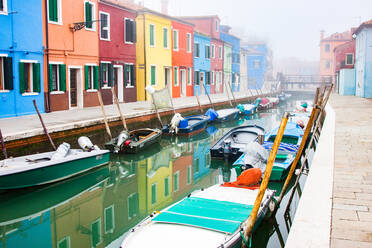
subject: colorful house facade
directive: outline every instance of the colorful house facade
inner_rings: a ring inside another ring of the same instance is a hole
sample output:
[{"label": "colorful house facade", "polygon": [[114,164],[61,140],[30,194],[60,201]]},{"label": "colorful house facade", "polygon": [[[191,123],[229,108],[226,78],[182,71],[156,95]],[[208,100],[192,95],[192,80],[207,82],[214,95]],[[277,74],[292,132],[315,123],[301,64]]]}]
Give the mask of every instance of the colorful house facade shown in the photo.
[{"label": "colorful house facade", "polygon": [[221,25],[221,34],[220,32],[221,40],[228,43],[232,46],[231,56],[232,68],[231,73],[232,71],[231,77],[232,75],[231,81],[230,83],[233,91],[240,91],[240,38],[237,37],[229,33],[231,28],[232,27]]},{"label": "colorful house facade", "polygon": [[368,20],[370,21],[365,22],[358,27],[353,34],[355,34],[356,48],[355,54],[356,60],[355,66],[356,80],[356,96],[367,98],[371,98],[372,96],[372,35],[372,20]]},{"label": "colorful house facade", "polygon": [[134,102],[137,100],[136,77],[136,11],[127,8],[119,2],[115,1],[105,1],[103,0],[99,2],[99,47],[100,69],[100,83],[103,100],[105,104],[112,104],[113,98],[111,88],[114,87],[119,102]]},{"label": "colorful house facade", "polygon": [[223,48],[224,59],[223,60],[223,66],[224,86],[225,90],[227,90],[226,87],[228,87],[227,84],[230,84],[231,86],[232,78],[232,46],[228,43],[225,42]]},{"label": "colorful house facade", "polygon": [[172,35],[172,42],[171,46],[172,52],[172,97],[174,98],[186,96],[193,96],[193,38],[194,26],[190,23],[184,22],[186,21],[172,19],[171,23],[172,29],[171,31]]},{"label": "colorful house facade", "polygon": [[336,78],[336,84],[335,88],[338,90],[339,94],[346,95],[355,95],[355,72],[354,68],[355,60],[355,40],[347,42],[336,47],[333,52],[334,52],[335,69],[334,74]]},{"label": "colorful house facade", "polygon": [[148,101],[150,96],[144,89],[149,85],[156,89],[162,89],[167,86],[171,91],[172,75],[172,69],[171,28],[171,20],[168,16],[146,9],[139,9],[136,20],[137,26],[137,41],[136,45],[137,65],[137,100],[142,101]]},{"label": "colorful house facade", "polygon": [[25,4],[22,0],[6,1],[2,0],[0,7],[0,24],[1,28],[0,33],[0,92],[1,105],[0,112],[0,118],[11,117],[36,113],[32,101],[35,99],[40,112],[45,112],[44,95],[44,84],[43,86],[44,77],[42,72],[44,64],[43,57],[43,19],[42,4],[40,1],[32,0]]},{"label": "colorful house facade", "polygon": [[180,17],[183,19],[194,24],[197,32],[203,33],[209,35],[211,39],[211,84],[210,89],[211,87],[211,93],[219,93],[223,91],[223,42],[220,38],[220,19],[216,14],[211,16],[200,16],[192,17],[194,16],[186,17]]},{"label": "colorful house facade", "polygon": [[89,107],[98,105],[97,92],[101,87],[99,81],[99,23],[98,0],[75,1],[71,0],[48,0],[46,8],[46,17],[48,21],[47,29],[45,33],[45,46],[47,51],[45,58],[44,77],[49,79],[44,81],[44,85],[48,108],[50,111],[65,110],[75,108]]},{"label": "colorful house facade", "polygon": [[205,88],[209,94],[210,93],[211,83],[211,64],[210,53],[211,41],[210,37],[204,34],[200,33],[194,32],[194,61],[193,59],[194,67],[194,95],[196,94],[201,95],[205,94]]},{"label": "colorful house facade", "polygon": [[264,83],[266,71],[266,64],[267,62],[266,57],[267,57],[266,53],[267,51],[266,44],[244,44],[243,46],[247,51],[247,72],[248,76],[247,78],[248,84],[248,88],[251,89],[261,89]]},{"label": "colorful house facade", "polygon": [[240,56],[240,82],[241,90],[246,92],[248,88],[248,63],[247,65],[248,59],[248,50],[242,47],[241,49]]}]

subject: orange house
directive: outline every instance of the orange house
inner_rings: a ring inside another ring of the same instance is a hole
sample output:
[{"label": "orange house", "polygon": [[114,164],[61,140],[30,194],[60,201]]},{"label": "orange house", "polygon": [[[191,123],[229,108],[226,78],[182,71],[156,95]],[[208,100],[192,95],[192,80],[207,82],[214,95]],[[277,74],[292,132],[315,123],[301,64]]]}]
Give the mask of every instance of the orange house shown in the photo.
[{"label": "orange house", "polygon": [[99,32],[98,11],[98,0],[49,0],[43,1],[45,18],[44,19],[44,26],[45,30],[44,35],[45,52],[44,75],[46,79],[44,83],[47,110],[52,111],[64,110],[94,106],[98,106],[97,92],[99,88]]}]

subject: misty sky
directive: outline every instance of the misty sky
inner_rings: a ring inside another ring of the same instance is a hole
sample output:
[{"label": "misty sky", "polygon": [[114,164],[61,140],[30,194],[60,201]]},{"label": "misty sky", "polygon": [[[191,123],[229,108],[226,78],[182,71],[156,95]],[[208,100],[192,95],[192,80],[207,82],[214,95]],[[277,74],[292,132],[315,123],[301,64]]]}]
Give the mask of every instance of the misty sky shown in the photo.
[{"label": "misty sky", "polygon": [[[319,42],[320,30],[325,29],[326,35],[335,32],[342,32],[347,30],[354,26],[358,26],[360,22],[372,19],[372,0],[169,0],[169,15],[209,15],[218,14],[221,20],[221,24],[226,24],[232,26],[240,37],[247,37],[251,39],[266,40],[273,51],[274,59],[289,57],[297,57],[306,60],[319,60]],[[145,6],[160,11],[160,0],[145,0]]]}]

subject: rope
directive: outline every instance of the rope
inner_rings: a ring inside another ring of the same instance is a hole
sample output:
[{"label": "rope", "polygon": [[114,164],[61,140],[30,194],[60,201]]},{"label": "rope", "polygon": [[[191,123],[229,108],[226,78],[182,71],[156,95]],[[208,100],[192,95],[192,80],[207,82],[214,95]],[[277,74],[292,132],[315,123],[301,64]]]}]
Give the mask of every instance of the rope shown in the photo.
[{"label": "rope", "polygon": [[248,243],[243,234],[241,230],[240,233],[240,234],[244,243],[246,247],[251,248],[251,238],[249,238],[249,243]]}]

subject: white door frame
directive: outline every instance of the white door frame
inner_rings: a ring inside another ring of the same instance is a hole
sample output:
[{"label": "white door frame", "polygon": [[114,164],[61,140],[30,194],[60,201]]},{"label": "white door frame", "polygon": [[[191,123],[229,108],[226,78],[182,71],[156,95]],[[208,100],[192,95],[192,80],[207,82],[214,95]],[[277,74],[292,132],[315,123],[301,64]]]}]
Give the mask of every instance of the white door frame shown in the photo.
[{"label": "white door frame", "polygon": [[[173,83],[172,80],[172,74],[173,72],[172,67],[164,66],[164,84],[167,80],[168,81],[168,85],[165,84],[165,87],[168,87],[170,96],[173,97],[172,94]],[[165,74],[166,70],[168,72],[166,76]]]},{"label": "white door frame", "polygon": [[71,69],[77,69],[76,88],[77,86],[77,108],[83,108],[83,86],[84,82],[83,79],[82,66],[68,66],[68,87],[65,87],[69,89],[68,90],[69,109],[72,109],[76,107],[71,107],[71,98],[70,87],[71,83],[70,81]]},{"label": "white door frame", "polygon": [[118,75],[116,75],[117,77],[117,89],[118,101],[120,102],[124,102],[124,90],[123,73],[123,66],[121,65],[115,65],[112,67],[117,68],[118,68]]},{"label": "white door frame", "polygon": [[[200,94],[203,95],[205,91],[204,90],[204,86],[202,85],[205,85],[206,73],[204,71],[200,71],[200,86],[199,84],[200,90]],[[203,78],[202,76],[203,74]]]},{"label": "white door frame", "polygon": [[186,69],[180,69],[180,81],[181,96],[186,96],[186,86],[187,82],[186,77]]}]

